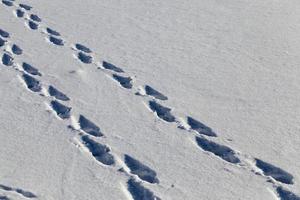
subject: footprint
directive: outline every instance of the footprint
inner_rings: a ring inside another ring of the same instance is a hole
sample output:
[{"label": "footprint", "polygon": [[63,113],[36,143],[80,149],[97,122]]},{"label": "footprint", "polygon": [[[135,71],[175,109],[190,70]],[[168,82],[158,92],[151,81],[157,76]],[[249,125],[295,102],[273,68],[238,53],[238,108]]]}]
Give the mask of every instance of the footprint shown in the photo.
[{"label": "footprint", "polygon": [[11,200],[6,196],[0,195],[0,200]]},{"label": "footprint", "polygon": [[23,74],[23,78],[27,86],[27,88],[34,92],[40,92],[42,89],[40,82],[36,79],[29,75],[25,74]]},{"label": "footprint", "polygon": [[90,138],[86,135],[81,137],[82,140],[84,145],[87,147],[92,154],[94,158],[100,162],[105,165],[111,165],[115,164],[115,162],[114,158],[110,153],[110,148],[106,146],[96,142]]},{"label": "footprint", "polygon": [[24,17],[25,12],[19,9],[17,9],[15,13],[18,18],[20,18]]},{"label": "footprint", "polygon": [[5,185],[0,184],[0,189],[7,191],[13,191],[13,188]]},{"label": "footprint", "polygon": [[99,127],[89,120],[82,115],[80,115],[79,120],[79,124],[81,129],[88,134],[96,137],[101,137],[104,135],[101,132]]},{"label": "footprint", "polygon": [[28,24],[29,28],[33,30],[37,30],[38,28],[38,24],[32,21],[29,21]]},{"label": "footprint", "polygon": [[20,7],[28,11],[32,9],[32,7],[28,5],[24,4],[19,4],[19,8]]},{"label": "footprint", "polygon": [[0,39],[0,47],[4,46],[5,45],[6,41],[1,38]]},{"label": "footprint", "polygon": [[52,35],[55,36],[60,36],[60,33],[50,28],[46,28],[47,33]]},{"label": "footprint", "polygon": [[62,104],[55,100],[53,101],[51,101],[51,106],[58,116],[62,119],[66,119],[70,118],[71,109],[73,108],[69,107],[68,107]]},{"label": "footprint", "polygon": [[71,99],[68,97],[63,93],[52,86],[50,84],[48,91],[50,95],[51,96],[52,96],[59,100],[64,101],[68,101]]},{"label": "footprint", "polygon": [[218,144],[201,137],[197,137],[196,135],[196,141],[199,147],[200,147],[205,151],[206,151],[210,152],[224,160],[233,164],[240,163],[240,159],[235,156],[235,152],[230,148],[226,146]]},{"label": "footprint", "polygon": [[259,159],[255,159],[256,161],[256,166],[261,169],[266,176],[270,176],[276,180],[282,183],[289,184],[293,184],[293,176],[289,173],[280,168],[277,167],[273,165],[263,161]]},{"label": "footprint", "polygon": [[12,66],[13,64],[13,59],[14,61],[13,56],[12,58],[9,54],[5,53],[4,53],[2,57],[2,63],[7,66]]},{"label": "footprint", "polygon": [[207,126],[191,117],[187,117],[187,122],[190,127],[194,130],[200,134],[201,134],[212,137],[217,137],[217,134],[213,132],[211,128],[207,127]]},{"label": "footprint", "polygon": [[147,95],[152,96],[157,99],[162,100],[168,100],[168,97],[164,95],[158,91],[148,85],[145,86],[145,91]]},{"label": "footprint", "polygon": [[87,47],[81,44],[77,43],[76,45],[75,43],[75,47],[76,49],[86,53],[92,53],[92,51]]},{"label": "footprint", "polygon": [[37,70],[39,69],[37,69],[31,65],[25,62],[23,62],[22,66],[24,70],[28,73],[32,75],[35,75],[42,76],[40,72]]},{"label": "footprint", "polygon": [[16,188],[18,189],[15,189],[16,192],[27,198],[36,198],[37,196],[31,192],[27,191],[25,191],[22,189]]},{"label": "footprint", "polygon": [[64,41],[62,39],[54,37],[55,36],[50,36],[49,39],[50,42],[54,44],[59,46],[63,46],[64,45]]},{"label": "footprint", "polygon": [[115,74],[113,74],[113,78],[120,83],[121,86],[127,89],[131,89],[132,87],[132,78],[130,77],[126,77]]},{"label": "footprint", "polygon": [[18,45],[14,44],[13,44],[12,48],[12,52],[17,55],[21,55],[23,52],[23,51]]},{"label": "footprint", "polygon": [[2,0],[2,3],[7,6],[13,6],[13,2],[8,0]]},{"label": "footprint", "polygon": [[125,163],[129,169],[130,169],[131,173],[136,175],[141,179],[150,183],[159,183],[159,181],[157,177],[156,177],[157,175],[155,171],[151,169],[147,166],[143,164],[139,161],[126,154],[125,153],[124,160],[125,158]]},{"label": "footprint", "polygon": [[41,22],[42,21],[40,17],[37,17],[39,16],[35,14],[31,14],[30,17],[30,19],[37,22]]},{"label": "footprint", "polygon": [[93,60],[92,56],[90,56],[84,53],[80,52],[79,52],[77,56],[78,58],[82,63],[89,64],[93,62]]},{"label": "footprint", "polygon": [[105,61],[104,60],[102,64],[103,68],[114,71],[115,72],[120,73],[124,73],[124,71],[120,68],[112,64]]},{"label": "footprint", "polygon": [[136,181],[132,178],[130,178],[127,183],[127,188],[131,195],[134,200],[161,200],[161,199],[155,196],[153,192],[141,185],[141,183]]},{"label": "footprint", "polygon": [[2,29],[0,29],[0,36],[4,38],[9,38],[10,36],[10,34]]},{"label": "footprint", "polygon": [[295,194],[287,190],[280,186],[278,187],[277,187],[276,191],[278,194],[281,200],[300,200],[300,196],[298,196]]},{"label": "footprint", "polygon": [[156,112],[157,116],[163,120],[167,122],[175,122],[175,118],[171,113],[171,109],[167,107],[165,107],[161,105],[153,100],[151,100],[150,102],[149,100],[149,105],[151,110],[154,112]]}]

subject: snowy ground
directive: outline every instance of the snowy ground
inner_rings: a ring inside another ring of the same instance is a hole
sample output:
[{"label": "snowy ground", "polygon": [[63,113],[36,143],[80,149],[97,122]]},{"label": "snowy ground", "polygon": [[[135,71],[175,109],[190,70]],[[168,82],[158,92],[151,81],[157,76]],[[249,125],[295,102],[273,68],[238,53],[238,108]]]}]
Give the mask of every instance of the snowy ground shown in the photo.
[{"label": "snowy ground", "polygon": [[120,0],[105,1],[99,0],[69,0],[61,1],[23,0],[0,0],[0,46],[1,50],[0,77],[0,200],[34,199],[45,200],[91,200],[95,199],[112,200],[122,199],[127,200],[197,200],[300,200],[300,68],[300,28],[299,1],[282,1],[236,0],[229,2],[214,0],[210,1],[198,0],[181,1],[177,0],[152,1]]}]

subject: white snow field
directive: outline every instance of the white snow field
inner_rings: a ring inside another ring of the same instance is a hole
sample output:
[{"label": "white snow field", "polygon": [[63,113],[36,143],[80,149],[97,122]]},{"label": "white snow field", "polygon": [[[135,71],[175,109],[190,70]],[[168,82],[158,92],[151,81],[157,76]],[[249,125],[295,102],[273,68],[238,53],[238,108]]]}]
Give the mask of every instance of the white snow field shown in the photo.
[{"label": "white snow field", "polygon": [[209,0],[109,0],[0,0],[0,200],[163,200],[300,200],[300,2],[293,0],[288,1],[270,0],[235,0],[231,1]]}]

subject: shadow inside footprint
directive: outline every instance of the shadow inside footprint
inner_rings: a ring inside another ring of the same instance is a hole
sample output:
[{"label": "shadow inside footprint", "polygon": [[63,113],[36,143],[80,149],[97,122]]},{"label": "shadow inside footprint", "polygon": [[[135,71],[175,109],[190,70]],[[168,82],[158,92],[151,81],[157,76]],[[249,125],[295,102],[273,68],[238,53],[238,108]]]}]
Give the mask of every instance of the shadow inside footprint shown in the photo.
[{"label": "shadow inside footprint", "polygon": [[23,62],[22,66],[24,70],[28,73],[32,75],[35,75],[42,76],[40,72],[37,70],[39,69],[37,69],[31,65],[25,62]]},{"label": "shadow inside footprint", "polygon": [[87,47],[81,44],[77,43],[76,45],[75,43],[75,47],[76,49],[86,53],[92,53],[92,51]]},{"label": "shadow inside footprint", "polygon": [[226,161],[234,164],[239,163],[240,163],[240,159],[236,157],[235,152],[230,148],[226,146],[218,144],[201,137],[197,137],[196,135],[196,141],[199,147],[200,147],[205,151],[206,151],[210,152]]},{"label": "shadow inside footprint", "polygon": [[86,136],[82,136],[82,139],[83,143],[89,150],[92,154],[94,158],[103,164],[107,165],[111,165],[115,164],[115,162],[114,158],[110,153],[110,148],[105,145],[103,145],[89,138],[89,137],[85,135]]},{"label": "shadow inside footprint", "polygon": [[19,8],[20,7],[28,11],[32,9],[32,7],[28,5],[24,4],[19,4]]},{"label": "shadow inside footprint", "polygon": [[93,57],[82,52],[79,52],[77,56],[80,61],[85,64],[91,64],[93,61]]},{"label": "shadow inside footprint", "polygon": [[153,192],[141,185],[141,183],[136,181],[132,178],[130,178],[127,183],[127,186],[128,190],[132,196],[133,199],[136,200],[160,200],[160,198],[156,197]]},{"label": "shadow inside footprint", "polygon": [[24,15],[25,14],[24,11],[23,11],[19,9],[16,10],[16,15],[18,18],[22,18]]},{"label": "shadow inside footprint", "polygon": [[66,119],[70,118],[71,109],[73,108],[69,107],[68,107],[62,104],[55,100],[53,101],[51,101],[51,106],[53,109],[61,119]]},{"label": "shadow inside footprint", "polygon": [[23,51],[18,45],[14,44],[13,44],[12,48],[12,52],[17,55],[21,55],[23,52]]},{"label": "shadow inside footprint", "polygon": [[27,191],[25,191],[22,189],[17,188],[15,191],[23,196],[27,198],[36,198],[37,196],[31,192]]},{"label": "shadow inside footprint", "polygon": [[37,22],[41,22],[42,21],[40,17],[39,17],[35,14],[31,14],[30,17],[30,19]]},{"label": "shadow inside footprint", "polygon": [[126,77],[115,74],[113,74],[113,78],[120,83],[121,86],[127,89],[131,89],[133,85],[132,84],[132,78],[130,77]]},{"label": "shadow inside footprint", "polygon": [[62,39],[51,36],[50,35],[49,40],[50,42],[54,44],[59,46],[63,46],[64,45],[64,41]]},{"label": "shadow inside footprint", "polygon": [[68,96],[67,98],[67,95],[66,95],[52,86],[50,84],[48,91],[50,95],[51,96],[52,96],[59,100],[64,101],[68,101],[70,100]]},{"label": "shadow inside footprint", "polygon": [[28,24],[29,28],[33,30],[37,30],[38,28],[38,24],[32,21],[29,21]]},{"label": "shadow inside footprint", "polygon": [[295,194],[287,190],[280,186],[278,187],[277,187],[276,191],[278,194],[281,200],[300,200],[300,196],[298,196]]},{"label": "shadow inside footprint", "polygon": [[146,84],[145,89],[146,94],[160,100],[168,100],[167,96],[164,95],[158,91],[148,85],[147,86]]},{"label": "shadow inside footprint", "polygon": [[200,134],[201,134],[212,137],[217,137],[217,134],[213,132],[213,130],[209,127],[202,123],[198,121],[193,118],[188,116],[187,118],[187,122],[190,127],[194,130]]},{"label": "shadow inside footprint", "polygon": [[60,33],[50,28],[46,28],[47,33],[52,35],[55,36],[60,36]]},{"label": "shadow inside footprint", "polygon": [[27,88],[34,92],[40,92],[42,88],[40,82],[36,79],[29,75],[25,74],[23,74],[23,78],[27,86]]},{"label": "shadow inside footprint", "polygon": [[119,73],[124,73],[124,71],[120,68],[112,64],[105,61],[104,60],[102,64],[103,68]]},{"label": "shadow inside footprint", "polygon": [[4,46],[5,45],[6,41],[1,38],[0,39],[0,47]]},{"label": "shadow inside footprint", "polygon": [[104,135],[101,132],[99,127],[95,124],[86,118],[82,115],[80,115],[79,120],[79,124],[81,129],[88,134],[93,135],[91,136],[100,137]]},{"label": "shadow inside footprint", "polygon": [[256,158],[256,166],[261,169],[266,176],[270,176],[276,180],[282,183],[289,184],[293,184],[293,176],[289,173],[284,170],[269,163],[268,163]]},{"label": "shadow inside footprint", "polygon": [[152,100],[150,101],[149,102],[149,106],[151,110],[157,114],[157,116],[167,122],[175,122],[175,116],[171,114],[171,109],[167,107],[165,107],[156,102],[157,101]]},{"label": "shadow inside footprint", "polygon": [[150,183],[159,183],[156,172],[147,166],[143,164],[139,161],[126,154],[125,153],[124,160],[125,158],[125,163],[129,169],[130,169],[131,173],[136,175],[141,179]]},{"label": "shadow inside footprint", "polygon": [[13,59],[14,61],[13,56],[12,58],[9,54],[5,53],[4,53],[2,57],[2,63],[7,66],[12,66],[13,64]]},{"label": "shadow inside footprint", "polygon": [[7,6],[13,6],[13,2],[9,0],[2,0],[2,3]]},{"label": "shadow inside footprint", "polygon": [[10,34],[6,31],[5,31],[2,29],[0,29],[0,36],[4,38],[9,38]]}]

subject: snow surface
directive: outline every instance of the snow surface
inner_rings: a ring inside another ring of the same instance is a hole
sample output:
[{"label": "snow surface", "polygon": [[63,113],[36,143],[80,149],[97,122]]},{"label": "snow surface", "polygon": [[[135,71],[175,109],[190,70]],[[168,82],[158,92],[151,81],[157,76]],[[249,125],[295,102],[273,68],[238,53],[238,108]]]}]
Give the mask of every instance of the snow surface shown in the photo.
[{"label": "snow surface", "polygon": [[[81,200],[105,199],[146,200],[150,199],[177,200],[224,200],[246,199],[271,200],[300,200],[300,68],[300,34],[299,1],[251,0],[218,1],[190,0],[186,1],[172,0],[157,1],[117,0],[106,1],[98,0],[47,1],[37,0],[0,0],[0,30],[8,32],[9,36],[0,31],[0,39],[6,42],[1,48],[0,79],[0,199]],[[24,74],[31,77],[29,82],[24,80]],[[24,68],[23,63],[29,64],[32,68]]]}]

